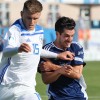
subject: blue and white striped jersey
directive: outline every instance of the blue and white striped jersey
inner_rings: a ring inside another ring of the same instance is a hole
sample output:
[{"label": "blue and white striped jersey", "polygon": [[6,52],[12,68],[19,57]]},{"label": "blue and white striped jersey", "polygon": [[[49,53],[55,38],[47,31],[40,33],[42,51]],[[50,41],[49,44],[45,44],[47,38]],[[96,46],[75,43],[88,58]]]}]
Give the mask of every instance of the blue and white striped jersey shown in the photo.
[{"label": "blue and white striped jersey", "polygon": [[0,80],[1,84],[6,85],[4,84],[8,84],[19,83],[24,84],[33,88],[36,84],[35,78],[36,76],[37,68],[40,58],[40,56],[43,44],[43,30],[41,26],[37,25],[36,25],[34,30],[33,31],[29,31],[25,28],[23,23],[22,20],[23,19],[18,19],[10,28],[7,34],[8,38],[7,46],[3,49],[9,48],[7,47],[13,48],[18,47],[23,43],[28,43],[31,47],[32,51],[28,53],[22,52],[23,53],[18,53],[14,55],[10,58],[9,57],[7,62],[6,60],[6,63],[1,65],[0,68]]},{"label": "blue and white striped jersey", "polygon": [[[48,85],[48,94],[50,98],[51,96],[51,99],[49,100],[87,100],[87,95],[85,89],[86,91],[86,85],[83,77],[82,75],[80,79],[74,79],[66,77],[62,75],[61,75],[56,81]],[[77,65],[83,65],[85,64],[83,60],[84,56],[84,54],[82,46],[81,47],[78,43],[74,42],[70,45],[71,46],[67,48],[66,51],[70,51],[74,53],[75,55],[75,56],[74,60],[70,61],[68,61],[57,59],[50,59],[54,64],[61,65],[61,66],[65,65],[65,64],[74,66]],[[50,51],[54,52],[59,53],[63,52],[63,50],[57,47],[53,44],[53,42],[46,44],[43,48]]]}]

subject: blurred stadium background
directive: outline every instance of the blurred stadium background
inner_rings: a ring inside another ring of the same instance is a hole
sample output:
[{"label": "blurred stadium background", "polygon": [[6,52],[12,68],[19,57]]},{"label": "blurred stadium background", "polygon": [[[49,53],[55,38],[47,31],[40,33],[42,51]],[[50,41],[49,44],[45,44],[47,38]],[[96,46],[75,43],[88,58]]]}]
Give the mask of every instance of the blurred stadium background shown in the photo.
[{"label": "blurred stadium background", "polygon": [[[84,48],[85,56],[84,60],[87,62],[86,68],[85,66],[83,73],[87,84],[87,92],[89,96],[89,100],[100,100],[100,86],[99,84],[100,80],[99,76],[100,76],[99,70],[100,72],[100,66],[99,68],[100,62],[100,12],[99,14],[100,8],[100,0],[39,0],[43,5],[44,9],[43,9],[41,17],[39,21],[39,24],[43,26],[44,30],[44,44],[48,43],[54,40],[55,40],[56,37],[54,27],[55,22],[59,17],[63,16],[67,16],[73,18],[76,22],[76,31],[73,42],[74,41],[78,41]],[[9,26],[17,19],[20,18],[20,12],[22,9],[24,1],[27,1],[25,0],[0,0],[0,40],[1,42],[1,38],[5,35],[7,31]],[[37,83],[36,89],[41,95],[43,99],[43,100],[47,100],[46,91],[46,86],[42,83],[40,74],[37,74],[37,79],[36,77]]]}]

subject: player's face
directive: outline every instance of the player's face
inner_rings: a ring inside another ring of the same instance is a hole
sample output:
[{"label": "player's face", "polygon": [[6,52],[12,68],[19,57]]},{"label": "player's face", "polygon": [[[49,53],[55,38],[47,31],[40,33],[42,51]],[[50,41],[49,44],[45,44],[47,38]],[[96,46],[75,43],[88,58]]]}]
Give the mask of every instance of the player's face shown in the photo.
[{"label": "player's face", "polygon": [[31,12],[26,11],[22,11],[21,14],[22,19],[24,24],[28,31],[29,30],[34,30],[34,28],[38,21],[40,17],[41,13],[39,12],[38,12],[34,14],[29,13]]},{"label": "player's face", "polygon": [[59,33],[58,38],[59,44],[61,48],[66,50],[67,46],[68,48],[72,42],[74,36],[75,30],[73,29],[74,30],[69,30],[65,29],[63,33],[60,35]]}]

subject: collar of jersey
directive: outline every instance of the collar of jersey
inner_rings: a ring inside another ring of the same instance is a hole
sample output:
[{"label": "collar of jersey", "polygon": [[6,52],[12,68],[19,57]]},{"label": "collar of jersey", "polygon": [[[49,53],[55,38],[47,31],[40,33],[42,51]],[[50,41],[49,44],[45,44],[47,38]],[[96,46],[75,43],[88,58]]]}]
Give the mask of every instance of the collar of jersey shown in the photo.
[{"label": "collar of jersey", "polygon": [[[66,51],[62,49],[57,47],[52,41],[52,45],[56,48],[62,51]],[[67,49],[66,47],[66,50],[70,47],[70,45]]]}]

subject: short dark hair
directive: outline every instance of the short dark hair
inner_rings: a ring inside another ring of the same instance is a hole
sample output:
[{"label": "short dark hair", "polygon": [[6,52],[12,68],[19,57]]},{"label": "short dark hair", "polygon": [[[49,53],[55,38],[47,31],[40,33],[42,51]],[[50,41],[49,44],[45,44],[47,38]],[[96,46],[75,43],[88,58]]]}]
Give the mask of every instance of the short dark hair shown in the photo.
[{"label": "short dark hair", "polygon": [[23,10],[23,11],[26,10],[33,14],[39,12],[41,12],[43,8],[42,4],[37,0],[28,0],[24,3]]},{"label": "short dark hair", "polygon": [[61,17],[56,21],[55,26],[55,31],[57,31],[61,34],[64,30],[65,29],[71,30],[75,28],[76,24],[74,20],[72,18],[66,17]]}]

